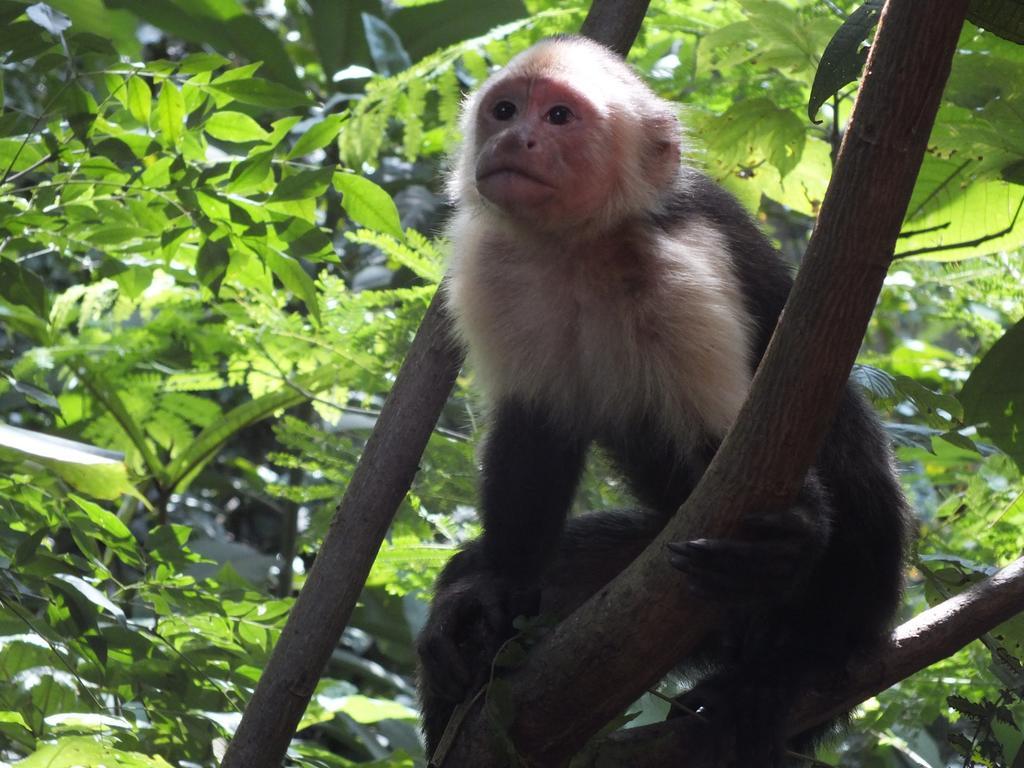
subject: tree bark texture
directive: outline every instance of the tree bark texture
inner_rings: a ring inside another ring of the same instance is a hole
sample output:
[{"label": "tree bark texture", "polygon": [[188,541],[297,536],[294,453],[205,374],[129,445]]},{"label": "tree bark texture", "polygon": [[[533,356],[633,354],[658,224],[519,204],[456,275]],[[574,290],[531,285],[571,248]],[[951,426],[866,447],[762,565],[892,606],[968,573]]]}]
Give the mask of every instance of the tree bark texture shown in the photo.
[{"label": "tree bark texture", "polygon": [[[223,768],[268,768],[279,765],[329,657],[347,624],[382,541],[398,507],[409,488],[428,439],[463,362],[463,354],[450,339],[449,322],[438,291],[428,309],[332,521],[320,550],[222,762]],[[618,51],[628,52],[650,0],[594,0],[583,32]]]},{"label": "tree bark texture", "polygon": [[[691,596],[682,574],[671,568],[663,552],[666,541],[728,536],[746,515],[762,507],[776,508],[792,502],[831,422],[888,267],[945,84],[968,0],[889,0],[883,10],[854,110],[807,254],[773,340],[753,381],[750,396],[697,489],[658,539],[626,570],[544,638],[521,668],[507,678],[518,715],[508,732],[520,755],[531,765],[561,765],[594,734],[691,651],[714,624],[715,609]],[[453,766],[503,766],[479,709],[466,720],[445,764]],[[636,660],[645,660],[639,675]]]}]

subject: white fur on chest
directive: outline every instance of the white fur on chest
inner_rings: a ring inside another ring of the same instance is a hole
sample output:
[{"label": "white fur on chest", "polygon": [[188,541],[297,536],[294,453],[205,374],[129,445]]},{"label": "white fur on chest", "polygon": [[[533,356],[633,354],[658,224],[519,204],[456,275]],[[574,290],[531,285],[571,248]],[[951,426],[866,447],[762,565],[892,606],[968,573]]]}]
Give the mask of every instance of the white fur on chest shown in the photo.
[{"label": "white fur on chest", "polygon": [[595,430],[628,428],[630,421],[649,413],[677,439],[686,440],[701,429],[721,437],[731,424],[749,389],[751,324],[729,266],[729,257],[720,234],[705,224],[692,223],[647,245],[615,246],[611,240],[566,252],[547,246],[529,247],[492,234],[462,211],[451,224],[453,251],[449,271],[448,304],[489,402],[511,396],[548,403],[557,416]]}]

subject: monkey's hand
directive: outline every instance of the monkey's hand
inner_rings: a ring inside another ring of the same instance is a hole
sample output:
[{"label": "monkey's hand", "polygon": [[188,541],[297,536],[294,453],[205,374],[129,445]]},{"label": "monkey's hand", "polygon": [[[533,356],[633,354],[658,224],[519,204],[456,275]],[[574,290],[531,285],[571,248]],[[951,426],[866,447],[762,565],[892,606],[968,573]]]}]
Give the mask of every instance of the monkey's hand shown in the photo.
[{"label": "monkey's hand", "polygon": [[733,603],[754,602],[780,602],[800,592],[826,546],[830,527],[828,517],[818,508],[798,504],[784,511],[752,516],[745,522],[735,537],[718,539],[704,538],[681,542],[672,542],[667,545],[670,564],[688,575],[691,588],[711,599]]},{"label": "monkey's hand", "polygon": [[508,592],[503,583],[485,572],[466,575],[458,581],[439,589],[435,597],[429,618],[418,640],[418,650],[422,667],[421,675],[426,685],[443,698],[458,702],[488,680],[491,661],[500,646],[512,633],[512,622],[506,607]]},{"label": "monkey's hand", "polygon": [[513,620],[520,615],[536,613],[538,590],[518,588],[487,570],[475,568],[474,552],[467,550],[456,555],[440,579],[428,620],[417,641],[417,649],[420,661],[420,694],[424,717],[424,729],[428,744],[435,747],[455,707],[489,681],[494,657],[502,646],[514,633]]}]

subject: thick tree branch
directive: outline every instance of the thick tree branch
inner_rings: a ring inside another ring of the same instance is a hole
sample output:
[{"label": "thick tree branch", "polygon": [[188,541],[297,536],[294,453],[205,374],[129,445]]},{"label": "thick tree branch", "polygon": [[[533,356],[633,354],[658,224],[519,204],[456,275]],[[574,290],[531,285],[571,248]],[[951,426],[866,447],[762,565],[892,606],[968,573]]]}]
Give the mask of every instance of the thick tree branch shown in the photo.
[{"label": "thick tree branch", "polygon": [[[830,719],[918,671],[951,655],[968,643],[1024,610],[1024,558],[1020,558],[990,577],[974,585],[960,594],[924,612],[896,629],[890,642],[849,670],[848,681],[841,690],[827,691],[829,681],[821,681],[818,688],[804,697],[795,714],[790,730],[794,735]],[[694,758],[701,745],[700,725],[691,718],[680,718],[653,725],[616,732],[594,746],[582,768],[643,768],[684,763],[690,767],[701,764]]]},{"label": "thick tree branch", "polygon": [[[261,768],[279,765],[329,657],[341,637],[389,525],[414,476],[424,448],[462,364],[462,354],[449,339],[448,322],[438,293],[431,303],[331,523],[319,553],[222,762],[223,768]],[[650,0],[595,0],[584,26],[585,33],[617,50],[628,52]]]},{"label": "thick tree branch", "polygon": [[[793,499],[830,423],[885,276],[936,113],[968,0],[887,0],[866,67],[865,76],[808,251],[780,324],[753,382],[752,391],[735,424],[695,492],[663,533],[628,569],[563,622],[533,652],[524,666],[508,678],[514,701],[522,703],[509,733],[520,754],[536,765],[559,765],[691,650],[714,623],[714,608],[694,598],[663,555],[665,541],[729,535],[748,512],[785,505]],[[456,766],[493,766],[505,762],[493,751],[484,717],[478,712],[468,718],[445,764]],[[644,673],[638,676],[635,659],[645,659]]]}]

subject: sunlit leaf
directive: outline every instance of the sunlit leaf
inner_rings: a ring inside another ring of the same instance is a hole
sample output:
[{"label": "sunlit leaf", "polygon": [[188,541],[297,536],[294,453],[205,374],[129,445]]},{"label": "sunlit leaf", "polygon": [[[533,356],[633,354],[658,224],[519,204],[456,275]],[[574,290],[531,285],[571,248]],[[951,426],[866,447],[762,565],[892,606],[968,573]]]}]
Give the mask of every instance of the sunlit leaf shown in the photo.
[{"label": "sunlit leaf", "polygon": [[129,111],[144,127],[149,125],[152,98],[149,86],[141,77],[136,76],[127,79],[127,104]]},{"label": "sunlit leaf", "polygon": [[159,134],[168,145],[176,146],[180,143],[184,131],[185,103],[180,90],[171,80],[165,80],[161,87],[157,102],[156,112]]},{"label": "sunlit leaf", "polygon": [[328,115],[308,129],[297,141],[289,153],[289,157],[301,157],[328,144],[336,138],[344,121],[341,115]]},{"label": "sunlit leaf", "polygon": [[158,756],[151,757],[141,753],[124,751],[106,745],[100,740],[79,736],[60,738],[56,743],[44,745],[18,763],[25,768],[82,768],[82,766],[97,766],[116,765],[120,768],[171,768],[171,764]]},{"label": "sunlit leaf", "polygon": [[244,113],[222,110],[211,115],[204,125],[204,130],[214,138],[230,142],[247,142],[264,140],[268,134],[254,119]]},{"label": "sunlit leaf", "polygon": [[401,239],[402,235],[401,223],[397,208],[389,194],[370,180],[358,175],[338,172],[333,175],[334,187],[343,194],[342,204],[346,212],[356,223]]}]

